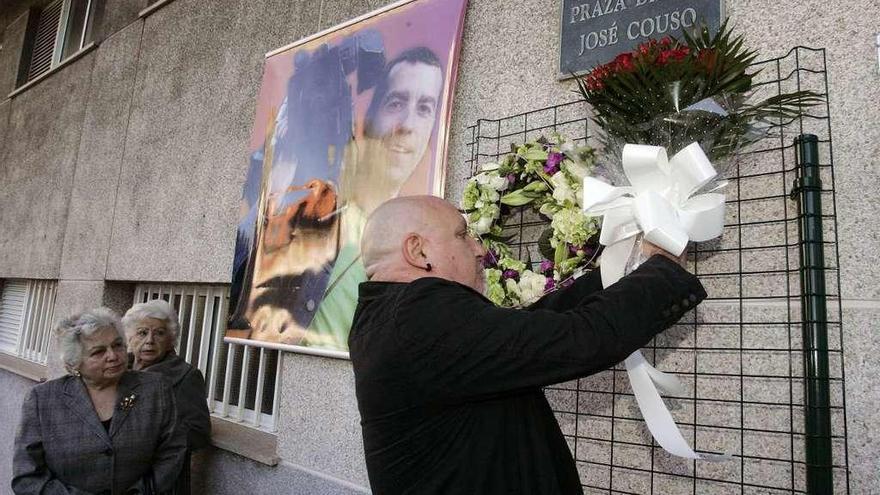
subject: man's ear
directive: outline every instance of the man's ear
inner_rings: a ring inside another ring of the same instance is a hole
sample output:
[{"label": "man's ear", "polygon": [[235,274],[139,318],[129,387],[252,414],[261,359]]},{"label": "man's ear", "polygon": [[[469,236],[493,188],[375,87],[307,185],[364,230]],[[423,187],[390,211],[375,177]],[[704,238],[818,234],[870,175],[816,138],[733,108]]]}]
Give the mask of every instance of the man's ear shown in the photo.
[{"label": "man's ear", "polygon": [[424,269],[428,260],[427,260],[424,252],[425,244],[425,239],[419,234],[411,232],[406,235],[402,244],[402,254],[405,261],[410,265],[417,268]]}]

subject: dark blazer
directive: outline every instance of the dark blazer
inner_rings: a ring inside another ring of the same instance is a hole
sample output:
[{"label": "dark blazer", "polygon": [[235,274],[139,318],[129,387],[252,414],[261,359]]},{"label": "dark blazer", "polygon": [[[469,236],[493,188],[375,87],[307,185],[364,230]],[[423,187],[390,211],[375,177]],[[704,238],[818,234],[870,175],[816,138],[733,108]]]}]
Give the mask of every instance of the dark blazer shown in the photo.
[{"label": "dark blazer", "polygon": [[172,385],[177,407],[179,428],[185,429],[188,442],[188,449],[197,450],[210,444],[211,432],[211,421],[206,399],[206,385],[201,371],[175,354],[169,353],[163,360],[143,370],[147,372],[162,374]]},{"label": "dark blazer", "polygon": [[[22,406],[22,417],[15,441],[12,487],[15,494],[108,494],[145,493],[147,485],[152,484],[154,494],[172,489],[182,464],[186,449],[186,438],[176,427],[176,407],[171,387],[163,378],[154,374],[126,371],[118,384],[118,402],[110,424],[109,432],[102,426],[83,382],[77,377],[67,376],[36,385],[28,394]],[[123,407],[123,398],[134,395],[131,407]]]},{"label": "dark blazer", "polygon": [[[603,291],[598,272],[580,278],[571,287],[548,296],[526,310],[498,308],[476,291],[457,283],[437,278],[422,278],[410,283],[368,282],[359,285],[359,302],[349,340],[368,473],[373,493],[379,495],[477,493],[563,495],[583,494],[575,464],[565,438],[540,387],[590,375],[618,363],[673,323],[707,296],[697,278],[663,256],[655,256],[624,278]],[[588,408],[593,394],[569,398]]]}]

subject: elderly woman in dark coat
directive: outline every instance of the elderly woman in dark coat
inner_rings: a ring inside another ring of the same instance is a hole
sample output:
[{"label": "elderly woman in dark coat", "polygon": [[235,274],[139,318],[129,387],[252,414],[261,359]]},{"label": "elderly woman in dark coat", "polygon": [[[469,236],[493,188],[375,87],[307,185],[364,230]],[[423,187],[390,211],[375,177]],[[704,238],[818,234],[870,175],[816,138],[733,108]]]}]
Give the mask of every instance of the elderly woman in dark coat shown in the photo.
[{"label": "elderly woman in dark coat", "polygon": [[132,494],[161,493],[172,490],[185,456],[186,439],[176,427],[176,410],[173,392],[169,384],[159,376],[127,371],[123,329],[119,318],[106,308],[98,308],[61,321],[56,329],[63,361],[70,375],[36,385],[25,398],[14,448],[12,490],[17,494]]},{"label": "elderly woman in dark coat", "polygon": [[176,487],[177,494],[189,494],[189,452],[206,446],[210,443],[211,425],[209,412],[207,407],[205,382],[201,371],[188,363],[176,354],[175,347],[179,337],[179,327],[176,313],[171,305],[163,300],[154,300],[135,305],[127,311],[122,321],[128,341],[131,369],[161,374],[172,383],[177,406],[179,428],[186,433],[188,450],[186,460]]}]

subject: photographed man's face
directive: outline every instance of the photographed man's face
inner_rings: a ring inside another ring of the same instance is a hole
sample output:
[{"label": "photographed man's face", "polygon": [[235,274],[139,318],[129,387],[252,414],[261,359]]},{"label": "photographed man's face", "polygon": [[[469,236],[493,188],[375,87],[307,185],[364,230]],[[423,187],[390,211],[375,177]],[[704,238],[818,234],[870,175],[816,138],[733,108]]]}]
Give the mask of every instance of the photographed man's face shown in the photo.
[{"label": "photographed man's face", "polygon": [[393,66],[388,75],[388,90],[379,108],[372,126],[372,137],[381,141],[388,173],[401,182],[408,178],[426,152],[438,108],[442,81],[442,76],[440,68],[420,62],[402,62]]}]

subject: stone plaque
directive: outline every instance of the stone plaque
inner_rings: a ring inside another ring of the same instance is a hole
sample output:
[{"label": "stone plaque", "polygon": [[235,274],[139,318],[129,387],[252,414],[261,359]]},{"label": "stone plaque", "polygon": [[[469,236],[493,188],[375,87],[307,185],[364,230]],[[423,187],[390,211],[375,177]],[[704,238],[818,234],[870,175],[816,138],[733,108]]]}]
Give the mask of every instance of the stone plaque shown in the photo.
[{"label": "stone plaque", "polygon": [[714,34],[720,25],[723,8],[721,0],[562,0],[560,35],[560,71],[559,78],[563,79],[588,72],[597,65],[609,62],[618,54],[631,50],[640,43],[650,38],[660,38],[667,35],[680,36],[682,29],[692,29],[703,24],[708,25]]}]

